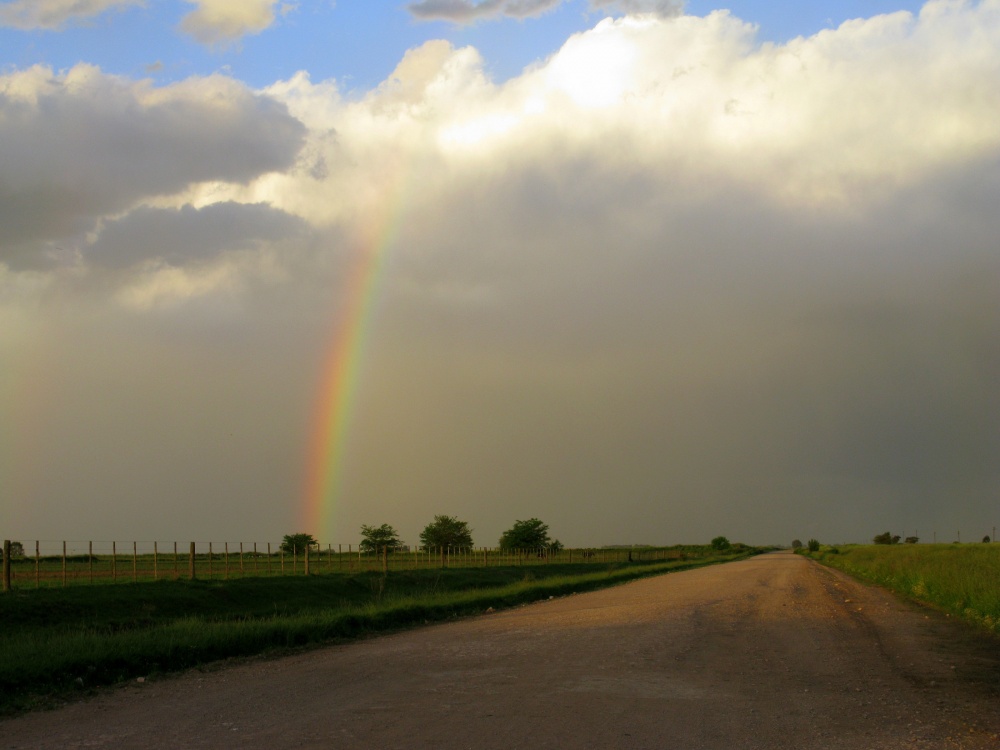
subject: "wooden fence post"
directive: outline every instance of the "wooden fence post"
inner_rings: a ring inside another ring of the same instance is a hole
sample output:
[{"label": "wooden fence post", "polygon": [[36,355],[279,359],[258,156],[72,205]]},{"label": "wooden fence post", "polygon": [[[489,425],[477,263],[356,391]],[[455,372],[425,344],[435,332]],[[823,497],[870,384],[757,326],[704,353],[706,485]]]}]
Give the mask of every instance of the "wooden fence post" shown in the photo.
[{"label": "wooden fence post", "polygon": [[66,558],[67,550],[67,545],[66,541],[62,541],[62,584],[64,588],[67,583],[67,562]]},{"label": "wooden fence post", "polygon": [[195,542],[190,542],[189,563],[189,580],[195,580],[196,576],[195,559],[196,547]]},{"label": "wooden fence post", "polygon": [[10,561],[11,547],[11,540],[4,540],[3,547],[3,591],[8,593],[11,589],[11,565]]},{"label": "wooden fence post", "polygon": [[212,580],[213,574],[213,546],[212,542],[208,542],[208,578]]},{"label": "wooden fence post", "polygon": [[154,565],[154,581],[158,580],[158,543],[154,540],[154,555],[153,559]]},{"label": "wooden fence post", "polygon": [[229,577],[229,559],[228,542],[224,542],[224,577],[227,581]]},{"label": "wooden fence post", "polygon": [[310,546],[308,543],[305,545],[304,558],[304,575],[308,576],[310,572],[309,568],[310,566]]},{"label": "wooden fence post", "polygon": [[133,558],[132,560],[133,564],[132,569],[133,567],[133,583],[137,583],[137,542],[133,540]]},{"label": "wooden fence post", "polygon": [[36,589],[40,587],[40,544],[39,540],[36,540],[35,547],[35,584]]},{"label": "wooden fence post", "polygon": [[113,583],[116,583],[117,579],[117,571],[116,546],[116,542],[112,541],[112,575]]}]

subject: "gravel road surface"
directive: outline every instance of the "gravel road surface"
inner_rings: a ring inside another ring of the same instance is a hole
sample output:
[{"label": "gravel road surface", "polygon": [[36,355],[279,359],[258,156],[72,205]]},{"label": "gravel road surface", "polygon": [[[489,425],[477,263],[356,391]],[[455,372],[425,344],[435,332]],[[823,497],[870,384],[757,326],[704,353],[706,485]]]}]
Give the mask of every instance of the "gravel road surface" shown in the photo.
[{"label": "gravel road surface", "polygon": [[442,748],[501,749],[580,748],[761,749],[797,747],[872,750],[883,748],[1000,748],[1000,643],[977,636],[940,614],[924,611],[789,552],[639,581],[598,592],[571,596],[506,611],[270,660],[265,659],[138,684],[61,708],[0,722],[0,748],[77,748],[331,748]]}]

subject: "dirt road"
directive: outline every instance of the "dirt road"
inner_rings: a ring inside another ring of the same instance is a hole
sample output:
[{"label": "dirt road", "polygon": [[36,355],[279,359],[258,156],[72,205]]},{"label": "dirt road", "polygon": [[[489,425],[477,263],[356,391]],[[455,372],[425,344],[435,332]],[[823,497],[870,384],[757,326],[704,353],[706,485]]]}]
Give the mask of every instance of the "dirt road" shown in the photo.
[{"label": "dirt road", "polygon": [[796,747],[871,750],[882,748],[1000,748],[1000,654],[995,643],[984,645],[945,617],[919,610],[800,557],[781,552],[741,562],[643,580],[614,588],[346,645],[142,684],[60,709],[0,723],[0,748],[75,748],[475,748],[596,748],[759,749]]}]

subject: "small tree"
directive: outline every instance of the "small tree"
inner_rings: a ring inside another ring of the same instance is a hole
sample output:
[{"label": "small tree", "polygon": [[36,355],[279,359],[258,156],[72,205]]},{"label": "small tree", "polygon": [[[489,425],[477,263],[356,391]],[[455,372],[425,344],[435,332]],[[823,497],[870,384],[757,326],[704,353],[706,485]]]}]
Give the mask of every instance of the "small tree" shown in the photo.
[{"label": "small tree", "polygon": [[16,559],[23,558],[25,555],[23,544],[19,541],[11,541],[10,546],[10,555],[11,559]]},{"label": "small tree", "polygon": [[800,539],[794,539],[792,542],[792,549],[795,550],[801,549],[804,546]]},{"label": "small tree", "polygon": [[723,551],[728,550],[731,546],[730,541],[724,536],[719,536],[711,540],[711,547],[718,551]]},{"label": "small tree", "polygon": [[304,554],[307,547],[313,549],[318,547],[318,542],[311,534],[303,533],[295,533],[297,534],[285,535],[281,544],[280,549],[286,553],[300,555]]},{"label": "small tree", "polygon": [[376,553],[384,549],[391,553],[401,547],[403,543],[399,540],[397,531],[390,524],[383,524],[378,527],[362,525],[361,530],[362,540],[360,546],[361,552]]},{"label": "small tree", "polygon": [[820,548],[820,544],[817,540],[813,538],[808,540],[807,545],[809,552],[818,552]]},{"label": "small tree", "polygon": [[909,536],[904,539],[906,544],[914,544],[918,543],[919,539],[917,536]]},{"label": "small tree", "polygon": [[499,540],[499,546],[502,550],[547,548],[552,544],[548,532],[548,526],[536,517],[526,520],[517,520],[510,529],[504,531]]},{"label": "small tree", "polygon": [[889,531],[876,535],[873,539],[873,544],[885,544],[883,545],[897,544],[902,538],[898,535],[892,535]]},{"label": "small tree", "polygon": [[[985,535],[983,539],[983,543],[991,543],[991,538],[989,535]],[[13,547],[13,542],[12,544],[12,549]],[[13,556],[13,552],[12,550],[12,554]]]},{"label": "small tree", "polygon": [[431,523],[426,526],[419,536],[421,543],[425,548],[458,549],[471,548],[473,543],[468,523],[451,516],[436,515]]}]

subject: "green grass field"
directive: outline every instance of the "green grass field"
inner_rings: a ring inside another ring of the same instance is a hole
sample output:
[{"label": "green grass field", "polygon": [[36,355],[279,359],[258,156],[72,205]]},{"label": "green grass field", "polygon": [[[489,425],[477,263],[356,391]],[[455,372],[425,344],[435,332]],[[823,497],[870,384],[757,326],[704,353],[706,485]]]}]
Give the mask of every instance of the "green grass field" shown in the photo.
[{"label": "green grass field", "polygon": [[848,545],[837,548],[823,547],[816,553],[805,553],[825,564],[843,571],[857,578],[883,586],[914,600],[931,605],[996,633],[1000,633],[1000,544],[896,544],[892,545]]},{"label": "green grass field", "polygon": [[228,580],[183,580],[15,589],[0,598],[0,713],[14,712],[138,677],[149,677],[229,658],[276,652],[302,646],[359,637],[366,634],[518,605],[531,601],[601,588],[636,578],[744,558],[765,550],[741,547],[721,554],[708,547],[684,547],[682,555],[647,556],[646,560],[574,563],[535,562],[530,565],[402,569],[272,577],[247,577]]}]

